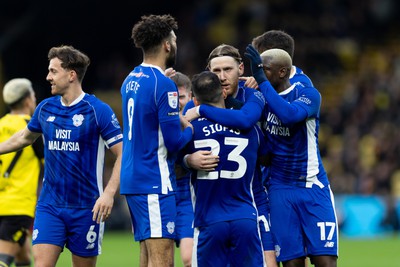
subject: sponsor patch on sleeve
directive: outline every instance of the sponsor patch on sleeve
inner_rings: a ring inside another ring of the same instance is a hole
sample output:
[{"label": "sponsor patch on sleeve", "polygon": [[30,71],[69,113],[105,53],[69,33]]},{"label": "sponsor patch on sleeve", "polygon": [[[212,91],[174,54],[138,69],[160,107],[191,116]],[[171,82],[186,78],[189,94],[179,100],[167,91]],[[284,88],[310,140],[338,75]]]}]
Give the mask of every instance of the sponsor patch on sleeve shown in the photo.
[{"label": "sponsor patch on sleeve", "polygon": [[174,109],[177,108],[178,102],[178,92],[168,92],[168,103],[170,107]]}]

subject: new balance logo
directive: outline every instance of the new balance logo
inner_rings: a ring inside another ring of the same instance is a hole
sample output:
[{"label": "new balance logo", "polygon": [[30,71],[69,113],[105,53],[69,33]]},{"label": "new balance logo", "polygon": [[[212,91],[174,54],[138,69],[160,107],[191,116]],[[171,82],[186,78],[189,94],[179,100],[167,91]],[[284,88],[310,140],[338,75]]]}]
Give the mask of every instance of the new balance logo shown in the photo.
[{"label": "new balance logo", "polygon": [[87,249],[93,249],[95,245],[94,243],[89,243],[86,248]]},{"label": "new balance logo", "polygon": [[54,122],[55,118],[55,116],[49,116],[46,121],[50,122]]},{"label": "new balance logo", "polygon": [[326,242],[327,243],[323,246],[326,247],[334,247],[334,242],[328,242],[330,241]]}]

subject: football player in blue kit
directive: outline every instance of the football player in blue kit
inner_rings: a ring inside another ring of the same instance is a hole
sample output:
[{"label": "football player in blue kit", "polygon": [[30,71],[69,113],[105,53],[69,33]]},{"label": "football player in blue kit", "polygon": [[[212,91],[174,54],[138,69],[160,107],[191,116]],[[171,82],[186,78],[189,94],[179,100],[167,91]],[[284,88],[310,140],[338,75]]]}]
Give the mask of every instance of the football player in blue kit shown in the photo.
[{"label": "football player in blue kit", "polygon": [[[247,86],[245,82],[239,79],[244,72],[244,64],[238,49],[228,44],[221,44],[212,50],[209,54],[207,68],[219,77],[221,84],[228,94],[225,100],[225,108],[230,109],[240,109],[244,103],[252,103],[251,118],[246,119],[244,128],[250,128],[260,119],[265,104],[265,100],[261,93]],[[261,166],[258,166],[255,173],[254,183],[252,187],[259,215],[261,239],[262,239],[265,258],[268,266],[273,267],[277,266],[275,254],[275,249],[270,230],[268,204],[268,196],[262,184]],[[211,170],[218,164],[212,165],[215,161],[209,151],[201,150],[187,156],[186,161],[191,168],[202,170]],[[205,117],[209,116],[207,111],[218,109],[210,105],[200,105],[202,110],[206,110]],[[188,110],[185,115],[189,118],[193,118],[193,112],[194,108]],[[194,106],[193,101],[190,101],[186,107]]]},{"label": "football player in blue kit", "polygon": [[[289,79],[292,62],[290,55],[282,49],[270,49],[262,53],[261,57],[252,45],[248,45],[245,55],[251,59],[252,72],[267,102],[264,113],[264,121],[262,127],[264,131],[269,152],[272,156],[268,186],[270,205],[272,232],[275,238],[277,258],[285,266],[304,266],[304,259],[307,255],[315,266],[336,266],[338,251],[338,229],[333,196],[326,173],[323,166],[318,147],[319,112],[321,101],[321,95],[314,87],[305,85],[299,82],[291,85]],[[229,127],[244,127],[244,121],[253,110],[252,103],[246,103],[241,110],[212,109],[211,119]]]},{"label": "football player in blue kit", "polygon": [[264,115],[265,121],[263,127],[270,152],[272,156],[270,171],[271,175],[268,188],[271,214],[271,225],[276,226],[272,230],[277,243],[277,259],[282,262],[284,266],[305,266],[304,257],[308,255],[315,266],[324,266],[333,267],[337,265],[338,249],[338,228],[334,205],[334,200],[329,181],[322,162],[318,146],[319,117],[321,102],[321,96],[316,88],[299,83],[290,84],[289,79],[292,62],[290,55],[282,49],[270,49],[263,52],[260,56],[253,46],[249,45],[246,49],[245,55],[250,59],[252,72],[267,102]]},{"label": "football player in blue kit", "polygon": [[[33,242],[33,251],[35,266],[55,266],[59,256],[65,246],[71,251],[73,266],[95,266],[97,257],[101,252],[101,246],[104,228],[104,221],[110,214],[114,201],[114,197],[119,185],[120,164],[122,153],[122,135],[119,123],[110,106],[95,97],[84,92],[81,84],[90,61],[85,54],[71,46],[52,47],[48,54],[49,63],[47,79],[51,85],[51,92],[54,96],[43,100],[37,107],[30,121],[25,129],[17,133],[0,145],[0,154],[18,150],[32,143],[42,135],[44,140],[45,158],[44,176],[43,185],[36,209],[32,238]],[[109,148],[116,157],[115,164],[110,178],[103,191],[103,175],[105,148]]]},{"label": "football player in blue kit", "polygon": [[[292,36],[286,32],[282,30],[269,30],[260,35],[252,39],[252,44],[260,54],[265,51],[269,49],[277,48],[281,49],[285,51],[289,54],[293,61],[294,52],[295,48],[295,42]],[[298,82],[302,83],[305,86],[309,86],[313,87],[313,84],[310,78],[298,67],[292,64],[291,70],[290,71],[289,80],[291,84]],[[263,170],[263,180],[266,185],[269,179],[270,170],[267,166]],[[305,266],[309,266],[307,260],[305,262]]]},{"label": "football player in blue kit", "polygon": [[[252,44],[254,47],[260,54],[269,49],[277,48],[286,51],[290,56],[293,62],[294,51],[295,47],[295,43],[293,37],[287,33],[281,30],[270,30],[252,39]],[[313,87],[313,84],[311,80],[299,67],[292,64],[291,70],[290,71],[289,80],[292,85],[296,82],[299,82],[306,86],[310,86]]]},{"label": "football player in blue kit", "polygon": [[[194,216],[190,193],[190,172],[179,163],[176,163],[175,168],[177,189],[176,187],[176,196],[177,213],[175,225],[176,234],[175,243],[176,241],[176,246],[180,248],[181,259],[184,267],[190,267],[191,263],[193,246],[193,235],[194,231],[193,226],[193,216]],[[186,75],[180,72],[176,72],[169,77],[174,81],[178,88],[179,96],[179,112],[182,114],[184,108],[188,102],[192,99],[191,84],[190,78]]]},{"label": "football player in blue kit", "polygon": [[132,30],[132,38],[136,47],[141,49],[143,53],[143,62],[130,72],[121,86],[123,125],[123,153],[121,171],[121,182],[120,193],[125,196],[130,211],[135,240],[140,242],[140,266],[174,266],[174,241],[175,237],[176,201],[175,197],[176,183],[174,167],[178,151],[190,141],[193,133],[191,124],[179,116],[179,109],[178,90],[174,82],[165,75],[165,70],[175,63],[177,48],[175,31],[178,27],[177,23],[171,15],[150,15],[141,17],[140,21],[135,24]]},{"label": "football player in blue kit", "polygon": [[[262,132],[255,126],[247,130],[242,131],[215,123],[204,118],[198,118],[192,122],[194,129],[193,139],[186,148],[189,154],[202,149],[206,149],[219,156],[219,162],[214,171],[207,172],[203,171],[193,171],[191,180],[192,186],[192,199],[194,203],[194,222],[195,232],[194,251],[191,266],[263,266],[264,262],[263,251],[258,225],[258,215],[252,190],[252,186],[258,157],[266,153]],[[226,91],[222,89],[220,81],[217,75],[207,70],[193,77],[192,86],[195,102],[199,104],[207,104],[219,107],[225,108]]]}]

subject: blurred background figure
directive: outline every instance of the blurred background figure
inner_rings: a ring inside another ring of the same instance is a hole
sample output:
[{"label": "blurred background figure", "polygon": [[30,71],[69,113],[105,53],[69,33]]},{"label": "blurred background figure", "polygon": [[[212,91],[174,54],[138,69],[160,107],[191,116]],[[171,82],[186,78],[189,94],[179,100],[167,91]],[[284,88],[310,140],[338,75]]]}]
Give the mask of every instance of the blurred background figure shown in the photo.
[{"label": "blurred background figure", "polygon": [[[175,240],[176,246],[180,248],[180,255],[184,267],[190,267],[192,262],[193,240],[194,229],[193,228],[193,220],[194,216],[193,207],[190,194],[190,172],[180,164],[176,163],[175,166],[177,188],[176,191],[176,204],[177,214],[175,224],[176,237]],[[174,81],[178,88],[179,96],[179,111],[181,115],[184,108],[188,102],[192,99],[191,82],[190,78],[186,75],[180,72],[176,72],[170,78]]]},{"label": "blurred background figure", "polygon": [[170,77],[175,83],[177,85],[179,94],[179,108],[181,114],[183,110],[183,109],[188,102],[192,99],[191,85],[191,81],[189,77],[186,75],[180,72],[176,72],[173,76]]},{"label": "blurred background figure", "polygon": [[[16,152],[0,155],[0,262],[0,266],[8,267],[14,262],[16,266],[31,266],[31,230],[37,198],[37,193],[39,178],[41,176],[43,153],[43,144],[42,139],[38,139],[34,144]],[[6,83],[3,89],[3,99],[9,109],[8,113],[0,119],[0,142],[7,140],[15,133],[26,127],[36,107],[36,98],[30,80],[23,78],[17,78],[11,80]]]}]

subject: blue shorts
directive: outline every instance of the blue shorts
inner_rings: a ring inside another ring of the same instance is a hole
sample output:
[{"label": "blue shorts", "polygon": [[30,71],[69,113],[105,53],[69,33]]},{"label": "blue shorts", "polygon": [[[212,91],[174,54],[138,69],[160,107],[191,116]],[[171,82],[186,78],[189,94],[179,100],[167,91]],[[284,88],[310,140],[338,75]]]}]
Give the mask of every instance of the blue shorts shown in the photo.
[{"label": "blue shorts", "polygon": [[92,209],[72,208],[62,208],[44,204],[39,202],[37,206],[36,211],[33,229],[32,240],[32,245],[41,244],[52,244],[64,248],[65,245],[70,250],[72,254],[84,257],[91,257],[101,254],[101,247],[104,230],[104,222],[98,224],[92,220]]},{"label": "blue shorts", "polygon": [[256,176],[253,182],[253,190],[254,198],[258,212],[258,219],[261,237],[262,242],[264,251],[274,251],[275,249],[272,234],[270,230],[270,216],[268,194],[263,185],[261,185],[261,181]]},{"label": "blue shorts", "polygon": [[275,249],[278,261],[285,261],[307,256],[329,255],[334,256],[338,256],[338,228],[334,205],[333,195],[328,185],[322,188],[314,184],[311,188],[277,185],[271,185],[268,190],[270,203],[271,221],[271,230],[276,242]]},{"label": "blue shorts", "polygon": [[126,200],[130,211],[131,218],[135,241],[142,241],[151,238],[162,238],[175,239],[176,236],[175,231],[176,207],[175,193],[166,195],[160,194],[147,194],[145,195],[125,195]]},{"label": "blue shorts", "polygon": [[190,179],[185,177],[177,180],[178,187],[176,191],[176,208],[177,212],[176,223],[176,237],[175,242],[176,240],[177,247],[179,247],[179,241],[183,238],[193,238],[193,234],[194,230],[193,226],[194,214],[190,191]]},{"label": "blue shorts", "polygon": [[255,220],[247,219],[237,219],[239,220],[221,222],[215,223],[208,226],[196,227],[194,237],[194,248],[192,262],[197,262],[197,266],[224,267],[229,266],[233,267],[235,266],[258,267],[263,266],[264,259],[261,241],[259,235],[257,223]]}]

